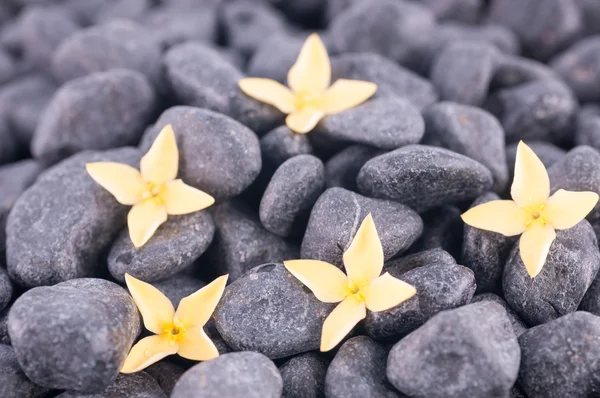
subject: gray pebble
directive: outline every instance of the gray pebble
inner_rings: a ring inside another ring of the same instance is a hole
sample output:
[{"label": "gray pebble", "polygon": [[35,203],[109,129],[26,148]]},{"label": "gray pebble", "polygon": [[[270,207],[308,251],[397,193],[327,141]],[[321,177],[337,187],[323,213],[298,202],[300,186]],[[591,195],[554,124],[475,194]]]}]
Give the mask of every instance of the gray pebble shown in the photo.
[{"label": "gray pebble", "polygon": [[52,392],[48,389],[37,385],[30,381],[23,372],[18,362],[12,347],[0,343],[0,395],[4,398],[43,398],[48,396]]},{"label": "gray pebble", "polygon": [[143,75],[133,71],[121,69],[97,73],[74,80],[62,86],[51,99],[40,119],[31,144],[31,150],[34,157],[56,161],[86,149],[101,150],[136,144],[140,138],[143,129],[152,118],[156,100],[152,87]]},{"label": "gray pebble", "polygon": [[406,250],[418,238],[422,231],[422,222],[419,216],[409,208],[399,203],[365,197],[342,188],[330,188],[324,192],[313,207],[301,247],[301,258],[308,259],[322,260],[341,267],[343,254],[353,240],[355,234],[365,217],[370,213],[372,214],[383,249],[385,258],[389,259]]},{"label": "gray pebble", "polygon": [[105,2],[104,6],[99,9],[94,21],[98,24],[120,19],[129,20],[139,20],[145,12],[149,10],[153,5],[153,0],[113,0]]},{"label": "gray pebble", "polygon": [[265,191],[260,203],[259,216],[262,224],[269,231],[282,237],[295,236],[300,236],[304,233],[311,209],[323,191],[325,175],[324,166],[320,159],[311,155],[298,155],[286,161],[277,169]]},{"label": "gray pebble", "polygon": [[600,317],[584,312],[576,312],[528,330],[519,337],[519,342],[521,346],[521,366],[519,374],[519,383],[528,398],[594,397],[600,395],[600,389],[598,385],[598,373],[600,369],[598,358],[600,354]]},{"label": "gray pebble", "polygon": [[99,161],[112,161],[124,163],[137,167],[141,156],[139,152],[132,148],[121,148],[112,151],[102,152],[83,152],[58,164],[41,175],[35,183],[19,197],[9,215],[7,222],[7,264],[9,273],[16,283],[29,287],[52,284],[75,278],[92,275],[95,271],[103,252],[125,224],[128,208],[118,203],[112,195],[93,180],[88,174],[85,168],[85,163]]},{"label": "gray pebble", "polygon": [[18,61],[14,59],[12,55],[3,49],[0,49],[0,84],[5,84],[9,82],[15,78],[20,72],[19,68]]},{"label": "gray pebble", "polygon": [[553,69],[557,72],[571,89],[580,101],[584,102],[599,101],[600,97],[598,93],[600,90],[600,59],[598,55],[600,52],[600,36],[594,36],[579,41],[567,50],[554,59],[551,64]]},{"label": "gray pebble", "polygon": [[50,388],[71,390],[87,393],[101,392],[115,381],[131,346],[140,331],[140,316],[133,300],[126,290],[111,282],[102,279],[84,278],[65,282],[49,287],[37,287],[26,292],[15,301],[9,314],[8,327],[13,346],[18,360],[28,378],[40,385]]},{"label": "gray pebble", "polygon": [[179,172],[178,177],[187,183],[212,195],[218,202],[237,195],[250,185],[257,176],[261,168],[259,141],[251,130],[227,116],[205,109],[183,106],[177,106],[168,109],[161,115],[152,128],[146,131],[140,145],[141,150],[145,152],[149,149],[161,130],[168,124],[172,125],[177,141],[179,152]]},{"label": "gray pebble", "polygon": [[[547,169],[548,169],[555,163],[562,159],[567,153],[564,149],[560,148],[553,144],[542,141],[527,141],[527,145],[532,149]],[[507,145],[506,150],[507,165],[508,165],[510,178],[511,182],[514,175],[514,168],[518,143],[514,143]]]},{"label": "gray pebble", "polygon": [[455,206],[445,205],[433,209],[421,214],[424,224],[423,233],[414,246],[419,250],[426,250],[440,248],[448,252],[455,258],[460,258],[461,254],[463,231],[464,223],[461,218],[461,210]]},{"label": "gray pebble", "polygon": [[358,174],[363,165],[370,159],[383,153],[383,151],[371,147],[360,145],[352,145],[332,156],[325,164],[325,182],[327,188],[338,187],[353,191],[358,191],[356,180]]},{"label": "gray pebble", "polygon": [[152,285],[164,294],[171,302],[175,308],[177,308],[180,300],[194,293],[205,286],[205,283],[191,275],[188,275],[184,272],[175,275],[167,279],[152,283]]},{"label": "gray pebble", "polygon": [[499,296],[493,293],[485,293],[481,294],[477,294],[472,298],[471,303],[474,303],[484,301],[489,302],[495,302],[503,306],[511,323],[514,333],[517,338],[524,332],[528,329],[528,327],[515,311],[513,311],[505,300]]},{"label": "gray pebble", "polygon": [[455,203],[466,200],[473,199],[491,188],[493,181],[491,172],[480,163],[467,157],[445,149],[419,145],[410,145],[376,157],[367,162],[361,169],[357,178],[358,187],[363,194],[379,198],[399,201],[420,212],[442,205]]},{"label": "gray pebble", "polygon": [[80,24],[86,26],[94,24],[96,16],[101,9],[106,3],[106,0],[87,0],[83,2],[79,0],[61,0],[61,6],[68,10]]},{"label": "gray pebble", "polygon": [[9,315],[10,306],[3,309],[5,310],[0,311],[0,344],[9,345],[11,344],[10,335],[9,337],[8,330],[8,313]]},{"label": "gray pebble", "polygon": [[325,393],[328,398],[359,398],[363,397],[378,398],[392,398],[401,396],[387,381],[385,373],[388,349],[366,336],[357,336],[346,341],[336,354],[327,370],[325,381]]},{"label": "gray pebble", "polygon": [[278,81],[287,86],[287,74],[296,61],[306,38],[293,36],[288,34],[281,33],[279,34],[270,34],[259,45],[254,53],[248,63],[247,72],[248,76],[269,78]]},{"label": "gray pebble", "polygon": [[260,140],[261,151],[264,162],[273,167],[278,167],[287,160],[295,156],[300,155],[313,154],[313,149],[307,134],[298,134],[289,129],[287,126],[284,125],[276,128],[263,136]]},{"label": "gray pebble", "polygon": [[279,369],[283,382],[283,393],[282,398],[324,398],[325,378],[329,362],[317,354],[309,352],[309,353],[299,355],[292,358],[279,367]]},{"label": "gray pebble", "polygon": [[165,394],[155,379],[145,372],[139,372],[132,374],[119,374],[116,381],[103,391],[99,393],[91,394],[72,392],[66,392],[57,396],[57,398],[166,398]]},{"label": "gray pebble", "polygon": [[13,294],[13,287],[10,279],[7,272],[4,268],[0,266],[0,312],[7,306],[11,299]]},{"label": "gray pebble", "polygon": [[600,106],[593,104],[592,104],[581,107],[576,119],[575,144],[579,145],[588,145],[599,151],[600,147]]},{"label": "gray pebble", "polygon": [[575,0],[575,3],[580,7],[583,26],[584,36],[588,36],[598,34],[600,34],[600,26],[597,22],[600,18],[600,3],[594,0]]},{"label": "gray pebble", "polygon": [[283,383],[275,364],[262,354],[254,352],[237,352],[223,355],[213,360],[198,364],[186,371],[174,388],[171,398],[281,398]]},{"label": "gray pebble", "polygon": [[236,351],[247,350],[259,352],[273,359],[281,358],[318,349],[320,345],[321,331],[323,322],[334,306],[320,301],[297,279],[281,264],[270,263],[254,268],[225,288],[224,294],[214,314],[216,327],[226,343]]},{"label": "gray pebble", "polygon": [[508,396],[510,390],[516,380],[519,369],[520,349],[505,310],[498,303],[482,302],[442,312],[431,319],[424,325],[394,345],[389,355],[387,369],[387,376],[391,383],[402,392],[413,397],[442,398]]},{"label": "gray pebble", "polygon": [[485,4],[485,0],[423,0],[422,2],[433,11],[438,20],[444,21],[447,20],[464,22],[466,24],[473,24],[477,22],[484,8]]},{"label": "gray pebble", "polygon": [[373,338],[384,341],[394,342],[420,327],[429,319],[439,312],[468,304],[475,293],[475,279],[472,271],[464,266],[455,264],[448,264],[436,262],[421,266],[406,272],[402,267],[394,266],[388,266],[385,271],[417,288],[417,294],[399,305],[384,311],[376,312],[369,311],[364,322],[366,333]]},{"label": "gray pebble", "polygon": [[557,79],[558,75],[548,66],[538,61],[523,57],[509,54],[500,54],[497,59],[496,67],[492,81],[491,86],[496,89],[515,86],[521,84],[536,80]]},{"label": "gray pebble", "polygon": [[0,119],[0,165],[12,162],[18,159],[21,155],[21,151],[20,144],[17,139],[17,137],[13,134],[5,120]]},{"label": "gray pebble", "polygon": [[600,255],[595,234],[589,223],[583,220],[571,229],[556,231],[556,239],[552,244],[544,265],[540,273],[534,278],[530,277],[521,259],[517,243],[506,262],[503,279],[504,297],[511,307],[530,325],[542,324],[572,312],[576,311],[586,292],[592,283],[600,266]]},{"label": "gray pebble", "polygon": [[449,266],[455,265],[456,261],[452,255],[446,251],[440,248],[433,248],[390,260],[384,264],[384,270],[393,269],[396,276],[400,277],[404,273],[419,267],[431,264],[438,263]]},{"label": "gray pebble", "polygon": [[145,372],[154,378],[164,392],[166,396],[170,396],[175,385],[181,376],[185,373],[186,369],[181,366],[163,360],[152,365],[145,369]]}]

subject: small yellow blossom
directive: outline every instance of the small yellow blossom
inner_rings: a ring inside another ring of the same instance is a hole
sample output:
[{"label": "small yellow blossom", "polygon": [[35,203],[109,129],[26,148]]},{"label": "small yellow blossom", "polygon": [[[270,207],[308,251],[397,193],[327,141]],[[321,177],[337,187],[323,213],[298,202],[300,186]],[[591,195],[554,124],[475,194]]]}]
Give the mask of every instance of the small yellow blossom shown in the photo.
[{"label": "small yellow blossom", "polygon": [[569,229],[585,218],[598,202],[598,195],[593,192],[574,192],[560,189],[550,197],[550,181],[544,165],[531,149],[521,141],[518,145],[515,164],[514,179],[511,188],[512,200],[496,200],[474,207],[463,214],[462,219],[467,224],[480,229],[500,233],[506,236],[522,235],[519,242],[520,256],[531,278],[539,274],[544,264],[552,243],[556,236],[555,230]]},{"label": "small yellow blossom", "polygon": [[293,260],[284,262],[287,269],[291,273],[312,291],[318,300],[327,303],[340,303],[324,321],[321,339],[321,351],[328,351],[335,347],[354,327],[360,321],[365,318],[367,309],[374,312],[383,311],[398,305],[416,294],[416,288],[392,276],[387,272],[380,276],[384,262],[384,254],[371,213],[363,221],[356,234],[350,246],[343,256],[343,261],[347,271],[347,275],[337,267],[324,261],[312,260]]},{"label": "small yellow blossom", "polygon": [[111,193],[121,204],[133,206],[128,215],[128,224],[130,238],[136,248],[143,246],[152,236],[159,226],[167,220],[167,215],[183,215],[204,209],[214,204],[214,198],[207,193],[187,185],[180,179],[175,179],[178,173],[179,155],[174,133],[171,125],[167,125],[159,134],[147,154],[141,159],[140,166],[141,172],[129,165],[112,162],[105,162],[87,163],[86,168],[91,177],[100,185]]},{"label": "small yellow blossom", "polygon": [[290,89],[276,81],[264,78],[245,78],[239,81],[239,85],[244,93],[256,99],[274,106],[287,115],[286,125],[296,133],[306,133],[312,130],[324,116],[338,113],[361,104],[373,95],[377,89],[377,85],[370,82],[355,80],[340,79],[330,86],[331,80],[331,68],[327,50],[317,34],[313,33],[308,37],[301,50],[297,60],[288,73],[288,84]]},{"label": "small yellow blossom", "polygon": [[176,312],[169,299],[153,286],[126,274],[125,277],[128,288],[142,316],[145,328],[156,334],[144,338],[134,345],[129,353],[121,370],[122,373],[133,373],[142,370],[169,355],[177,354],[190,360],[203,361],[212,359],[219,356],[218,350],[203,329],[217,305],[225,289],[228,275],[221,276],[208,285],[189,296],[181,299]]}]

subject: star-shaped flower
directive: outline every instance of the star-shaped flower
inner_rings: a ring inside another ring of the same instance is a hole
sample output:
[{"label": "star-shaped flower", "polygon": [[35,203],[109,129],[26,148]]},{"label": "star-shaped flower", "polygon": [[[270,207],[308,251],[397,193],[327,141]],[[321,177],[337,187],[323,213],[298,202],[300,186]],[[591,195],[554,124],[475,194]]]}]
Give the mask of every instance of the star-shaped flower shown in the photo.
[{"label": "star-shaped flower", "polygon": [[377,85],[370,82],[355,80],[340,79],[330,86],[331,80],[331,68],[327,50],[317,34],[313,33],[308,37],[301,50],[297,60],[288,73],[288,84],[290,89],[276,81],[264,78],[244,78],[238,83],[244,93],[256,99],[274,106],[287,115],[286,125],[296,133],[306,133],[312,130],[324,116],[338,113],[356,106],[365,101],[373,95],[377,89]]},{"label": "star-shaped flower", "polygon": [[318,300],[327,303],[340,303],[329,315],[324,322],[321,339],[321,351],[328,351],[335,347],[354,327],[360,321],[365,318],[367,309],[374,312],[383,311],[398,305],[416,294],[416,288],[392,276],[387,272],[380,276],[384,262],[384,254],[371,213],[363,221],[356,234],[350,246],[343,256],[343,260],[348,276],[335,266],[326,262],[317,260],[293,260],[284,262],[287,269],[291,273],[312,291]]},{"label": "star-shaped flower", "polygon": [[153,286],[126,274],[125,277],[128,288],[142,316],[145,328],[156,334],[144,338],[134,345],[129,353],[121,370],[122,373],[133,373],[141,370],[169,355],[176,354],[188,359],[199,361],[203,361],[215,358],[219,356],[218,350],[203,329],[217,305],[225,289],[228,275],[221,276],[206,286],[191,295],[181,299],[176,312],[169,299]]},{"label": "star-shaped flower", "polygon": [[91,177],[100,185],[114,195],[117,201],[125,205],[133,205],[128,215],[128,224],[130,238],[136,248],[143,246],[152,236],[159,226],[167,220],[167,215],[183,215],[204,209],[214,204],[214,198],[207,193],[187,185],[180,179],[175,179],[178,173],[179,155],[174,133],[171,125],[167,125],[159,134],[148,152],[142,158],[140,164],[140,171],[128,165],[112,162],[105,162],[87,163],[86,168]]},{"label": "star-shaped flower", "polygon": [[519,242],[520,256],[529,274],[533,278],[541,271],[552,243],[556,237],[555,230],[569,229],[585,218],[598,202],[598,195],[593,192],[574,192],[560,189],[550,196],[550,181],[544,165],[531,149],[521,141],[518,145],[516,157],[513,183],[511,187],[512,200],[496,200],[474,207],[463,214],[462,218],[465,223],[474,227],[511,236],[522,234]]}]

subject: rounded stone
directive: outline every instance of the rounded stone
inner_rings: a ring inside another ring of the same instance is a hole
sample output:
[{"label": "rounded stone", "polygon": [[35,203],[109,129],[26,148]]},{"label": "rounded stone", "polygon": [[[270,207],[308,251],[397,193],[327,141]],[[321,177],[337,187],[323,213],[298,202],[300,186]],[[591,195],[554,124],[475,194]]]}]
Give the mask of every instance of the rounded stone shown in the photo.
[{"label": "rounded stone", "polygon": [[429,210],[421,215],[424,225],[423,232],[420,238],[415,244],[415,249],[419,250],[442,249],[446,251],[456,258],[460,258],[461,252],[464,222],[461,217],[461,212],[458,207],[451,205],[445,205]]},{"label": "rounded stone", "polygon": [[413,269],[430,264],[439,263],[450,266],[456,265],[456,261],[452,255],[446,251],[440,248],[435,248],[421,251],[387,261],[384,265],[384,269],[393,269],[397,277]]},{"label": "rounded stone", "polygon": [[0,266],[0,312],[7,306],[11,299],[13,294],[13,287],[10,279],[7,272],[4,268]]},{"label": "rounded stone", "polygon": [[167,397],[170,397],[173,389],[176,383],[185,372],[186,368],[170,362],[160,361],[145,369],[146,373],[153,377],[162,389]]},{"label": "rounded stone", "polygon": [[115,398],[119,397],[136,398],[166,398],[165,394],[155,379],[145,372],[140,372],[133,374],[120,374],[113,384],[100,393],[91,395],[69,391],[58,395],[57,398]]},{"label": "rounded stone", "polygon": [[552,61],[552,67],[572,90],[580,101],[585,102],[600,101],[600,96],[598,92],[600,88],[600,37],[595,36],[579,41]]},{"label": "rounded stone", "polygon": [[287,84],[287,75],[289,70],[293,66],[297,59],[306,37],[299,37],[286,34],[271,34],[259,44],[248,63],[247,72],[248,76],[269,78],[278,81],[283,84]]},{"label": "rounded stone", "polygon": [[519,316],[508,304],[504,299],[497,295],[493,293],[484,293],[475,295],[471,301],[473,303],[484,301],[489,302],[495,302],[503,306],[511,323],[514,333],[517,338],[524,332],[529,328],[525,323]]},{"label": "rounded stone", "polygon": [[51,393],[50,389],[37,385],[27,378],[20,366],[12,347],[8,345],[0,344],[0,395],[4,398],[42,398],[46,397]]},{"label": "rounded stone", "polygon": [[576,120],[575,143],[578,145],[587,145],[592,147],[597,150],[600,149],[600,106],[594,104],[590,104],[582,107],[578,113]]},{"label": "rounded stone", "polygon": [[358,191],[356,180],[358,174],[363,165],[370,159],[383,153],[384,151],[361,145],[352,145],[340,151],[329,159],[325,164],[325,183],[327,188],[337,187],[344,188],[351,191]]},{"label": "rounded stone", "polygon": [[175,308],[177,308],[180,300],[194,293],[204,287],[205,283],[191,275],[189,275],[183,272],[166,279],[152,283],[152,285],[165,295],[171,302]]},{"label": "rounded stone", "polygon": [[[548,170],[555,163],[562,159],[567,153],[565,150],[553,144],[543,141],[527,141],[527,144],[534,152]],[[516,158],[518,143],[513,143],[506,146],[506,153],[507,163],[511,180],[514,175],[514,169]]]},{"label": "rounded stone", "polygon": [[325,378],[329,362],[314,352],[305,354],[301,354],[290,359],[280,366],[279,369],[283,382],[283,398],[315,398],[324,397]]},{"label": "rounded stone", "polygon": [[274,167],[278,167],[286,161],[291,158],[298,155],[309,155],[313,153],[313,149],[307,134],[299,134],[294,132],[284,125],[276,128],[263,136],[260,140],[260,144],[263,161],[267,164]]}]

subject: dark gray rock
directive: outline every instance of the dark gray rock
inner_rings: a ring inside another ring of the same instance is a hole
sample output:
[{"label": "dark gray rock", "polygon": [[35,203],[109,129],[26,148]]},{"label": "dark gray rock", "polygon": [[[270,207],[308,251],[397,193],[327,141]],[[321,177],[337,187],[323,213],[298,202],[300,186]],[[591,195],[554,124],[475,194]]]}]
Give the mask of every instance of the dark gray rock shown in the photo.
[{"label": "dark gray rock", "polygon": [[134,71],[121,69],[97,73],[74,80],[62,86],[52,98],[41,117],[32,140],[31,149],[34,157],[56,161],[86,149],[101,150],[136,144],[139,140],[144,128],[153,116],[153,112],[156,105],[156,98],[152,87],[142,75]]},{"label": "dark gray rock", "polygon": [[165,394],[155,379],[145,372],[138,372],[134,374],[119,374],[116,381],[103,391],[95,394],[91,394],[72,392],[65,392],[57,396],[57,398],[166,398]]},{"label": "dark gray rock", "polygon": [[521,84],[536,80],[559,79],[558,75],[549,67],[545,64],[528,58],[507,54],[501,54],[497,59],[496,67],[491,85],[495,89],[515,86]]},{"label": "dark gray rock", "polygon": [[325,181],[325,173],[324,166],[320,159],[311,155],[298,155],[286,161],[277,169],[265,191],[260,204],[259,215],[262,224],[269,231],[282,237],[293,236],[301,236],[304,232],[312,208],[324,189]]},{"label": "dark gray rock", "polygon": [[94,21],[98,24],[120,19],[125,20],[139,20],[144,14],[147,11],[151,8],[153,4],[152,0],[112,0],[107,2],[99,9]]},{"label": "dark gray rock", "polygon": [[145,369],[145,372],[154,378],[164,392],[166,396],[170,396],[176,383],[186,370],[184,367],[163,360],[152,365]]},{"label": "dark gray rock", "polygon": [[191,275],[188,275],[184,272],[175,275],[167,279],[153,283],[151,284],[164,294],[172,303],[176,309],[181,299],[194,293],[205,286],[205,283]]},{"label": "dark gray rock", "polygon": [[274,129],[265,135],[260,140],[260,144],[263,161],[273,167],[278,167],[287,160],[298,155],[312,154],[313,150],[307,134],[298,134],[289,129],[287,126],[283,125]]},{"label": "dark gray rock", "polygon": [[224,200],[237,195],[250,185],[257,176],[261,168],[259,141],[253,132],[241,124],[226,116],[204,109],[182,106],[177,106],[168,109],[161,115],[152,128],[146,131],[140,145],[141,150],[145,152],[149,149],[161,130],[168,124],[172,125],[177,140],[179,151],[179,172],[178,177],[187,183],[210,194],[218,201]]},{"label": "dark gray rock", "polygon": [[439,312],[468,304],[475,293],[475,279],[472,271],[461,265],[440,263],[436,262],[421,266],[405,272],[403,268],[398,266],[388,266],[385,270],[392,275],[414,286],[417,290],[417,294],[401,304],[385,311],[376,312],[368,311],[364,324],[366,333],[373,338],[388,342],[394,342],[420,327],[429,319]]},{"label": "dark gray rock", "polygon": [[140,331],[141,320],[134,302],[125,289],[111,282],[102,279],[84,278],[65,282],[49,287],[39,287],[29,290],[17,299],[10,310],[8,324],[9,333],[17,358],[27,377],[37,384],[50,388],[71,390],[88,393],[101,392],[115,381],[131,346]]},{"label": "dark gray rock", "polygon": [[370,159],[383,153],[383,151],[367,146],[357,145],[353,145],[339,152],[330,158],[325,164],[325,182],[327,188],[338,187],[353,191],[358,191],[356,180],[358,174],[363,165]]},{"label": "dark gray rock", "polygon": [[577,116],[576,120],[575,143],[578,145],[588,145],[597,150],[600,149],[600,106],[594,104],[590,104],[582,107]]},{"label": "dark gray rock", "polygon": [[600,17],[600,4],[594,0],[575,0],[575,2],[579,7],[581,11],[581,15],[583,24],[583,31],[585,36],[600,34],[600,25],[597,24],[597,22]]},{"label": "dark gray rock", "polygon": [[13,287],[10,279],[7,272],[4,268],[0,266],[0,312],[7,306],[11,299],[13,294]]},{"label": "dark gray rock", "polygon": [[600,317],[584,312],[576,312],[533,328],[522,334],[518,339],[521,346],[521,366],[519,374],[519,383],[527,397],[535,398],[592,397],[600,394],[600,381],[598,375],[600,370],[598,360],[600,341]]},{"label": "dark gray rock", "polygon": [[[473,227],[465,223],[464,228],[461,262],[474,271],[478,293],[485,292],[500,292],[502,289],[502,277],[505,263],[515,242],[515,238],[511,237],[507,237],[499,233],[488,231]],[[495,193],[486,193],[475,200],[470,208],[492,201],[501,199]]]},{"label": "dark gray rock", "polygon": [[5,120],[0,119],[0,165],[12,162],[18,159],[20,156],[21,149],[17,137],[14,136]]},{"label": "dark gray rock", "polygon": [[442,205],[455,203],[474,198],[491,188],[493,180],[491,172],[480,163],[467,157],[445,149],[419,145],[410,145],[376,157],[367,162],[361,169],[357,178],[358,187],[363,194],[373,197],[399,201],[420,212]]},{"label": "dark gray rock", "polygon": [[400,257],[389,261],[384,264],[384,269],[393,269],[397,277],[413,269],[430,264],[439,263],[450,266],[455,265],[456,261],[453,256],[446,251],[440,248],[434,248]]},{"label": "dark gray rock", "polygon": [[81,25],[86,26],[94,24],[95,18],[98,13],[107,2],[104,0],[87,0],[83,2],[79,0],[62,0],[61,3],[62,7],[69,11],[73,16]]},{"label": "dark gray rock", "polygon": [[161,52],[159,44],[152,39],[152,33],[133,21],[119,20],[81,30],[64,40],[55,51],[52,61],[52,69],[54,77],[58,80],[64,82],[97,72],[103,72],[113,69],[130,69],[138,72],[145,76],[149,81],[157,86],[162,83],[161,70]]},{"label": "dark gray rock", "polygon": [[11,344],[10,337],[8,333],[8,315],[10,308],[10,306],[1,311],[0,312],[0,344],[9,345]]},{"label": "dark gray rock", "polygon": [[7,222],[7,265],[10,277],[19,284],[29,287],[54,284],[66,280],[92,275],[95,271],[100,260],[100,256],[125,224],[128,208],[118,203],[112,195],[93,180],[88,174],[85,168],[85,163],[100,161],[112,161],[124,163],[137,167],[141,156],[139,152],[132,148],[122,148],[105,152],[84,152],[62,162],[42,174],[34,184],[19,197],[9,215]]},{"label": "dark gray rock", "polygon": [[485,4],[484,0],[423,0],[422,2],[433,11],[438,20],[447,20],[458,21],[472,24],[477,22],[484,8]]},{"label": "dark gray rock", "polygon": [[388,350],[367,336],[359,336],[350,339],[343,344],[335,356],[327,370],[325,381],[325,393],[328,398],[358,398],[362,397],[383,398],[392,398],[401,396],[387,381],[385,373]]},{"label": "dark gray rock", "polygon": [[382,149],[393,149],[410,144],[417,144],[421,139],[425,130],[425,124],[419,111],[409,100],[401,98],[381,98],[371,100],[356,107],[337,114],[325,117],[316,128],[316,134],[324,135],[331,139],[367,145]]},{"label": "dark gray rock", "polygon": [[325,378],[328,366],[328,361],[315,353],[306,353],[294,357],[284,363],[279,369],[283,382],[283,393],[282,398],[324,398]]},{"label": "dark gray rock", "polygon": [[596,277],[586,292],[578,308],[581,311],[586,311],[598,316],[600,316],[600,280],[597,273]]},{"label": "dark gray rock", "polygon": [[216,327],[226,343],[236,351],[247,350],[259,352],[273,359],[281,358],[318,349],[320,344],[321,331],[323,322],[334,306],[320,301],[297,279],[281,264],[272,263],[259,266],[249,271],[226,288],[222,298],[214,314]]},{"label": "dark gray rock", "polygon": [[431,319],[424,325],[394,345],[389,355],[387,369],[388,380],[400,391],[410,396],[431,398],[508,396],[510,390],[516,380],[519,369],[520,349],[505,310],[498,303],[482,302],[442,312]]},{"label": "dark gray rock", "polygon": [[301,258],[321,260],[341,267],[343,253],[349,246],[355,234],[365,217],[370,213],[373,217],[386,259],[390,259],[408,248],[421,234],[423,226],[421,219],[416,213],[407,207],[395,202],[368,198],[342,188],[330,188],[324,192],[313,207],[301,247]]},{"label": "dark gray rock", "polygon": [[174,388],[171,398],[277,398],[281,397],[283,385],[281,377],[274,363],[263,355],[255,352],[238,352],[222,355],[216,359],[198,364],[186,371]]},{"label": "dark gray rock", "polygon": [[524,332],[528,329],[528,327],[515,311],[513,311],[505,300],[499,296],[493,293],[485,293],[481,294],[477,294],[472,298],[471,303],[482,302],[482,301],[489,302],[495,302],[503,306],[511,323],[514,333],[517,338]]},{"label": "dark gray rock", "polygon": [[10,81],[16,77],[20,72],[18,64],[18,61],[13,58],[12,55],[3,49],[0,49],[0,84],[4,84]]},{"label": "dark gray rock", "polygon": [[503,285],[504,297],[511,307],[530,325],[542,324],[572,312],[576,311],[586,292],[592,283],[600,266],[600,255],[595,234],[589,223],[583,220],[571,229],[556,231],[556,238],[552,245],[542,270],[534,279],[530,277],[521,259],[517,243],[506,262],[503,279]]},{"label": "dark gray rock", "polygon": [[208,251],[208,261],[219,274],[229,274],[229,281],[234,281],[252,268],[262,264],[298,258],[298,250],[297,246],[284,240],[280,237],[270,232],[263,227],[258,216],[247,207],[237,202],[228,202],[214,207],[210,211],[216,226],[215,236],[212,244]]},{"label": "dark gray rock", "polygon": [[464,223],[461,218],[461,212],[459,208],[449,205],[444,205],[433,209],[421,214],[424,224],[423,233],[419,239],[415,244],[416,249],[421,250],[427,250],[440,248],[446,251],[456,258],[460,258],[462,247],[462,240]]},{"label": "dark gray rock", "polygon": [[598,91],[600,91],[600,36],[594,36],[578,42],[554,59],[551,64],[553,69],[557,72],[571,89],[580,101],[585,102],[598,101],[600,98]]},{"label": "dark gray rock", "polygon": [[263,77],[273,79],[287,86],[287,73],[297,60],[299,53],[306,38],[287,34],[269,34],[259,45],[249,61],[247,69],[247,75],[254,77]]},{"label": "dark gray rock", "polygon": [[8,345],[0,344],[0,395],[4,398],[42,398],[47,396],[52,392],[48,389],[37,385],[30,381],[23,372],[18,362],[15,354],[12,348]]},{"label": "dark gray rock", "polygon": [[[527,145],[532,149],[548,170],[554,163],[555,163],[563,158],[568,153],[564,149],[560,148],[553,144],[542,141],[527,141]],[[507,163],[509,170],[510,180],[511,182],[514,175],[514,168],[518,143],[514,143],[507,145],[506,150]]]}]

